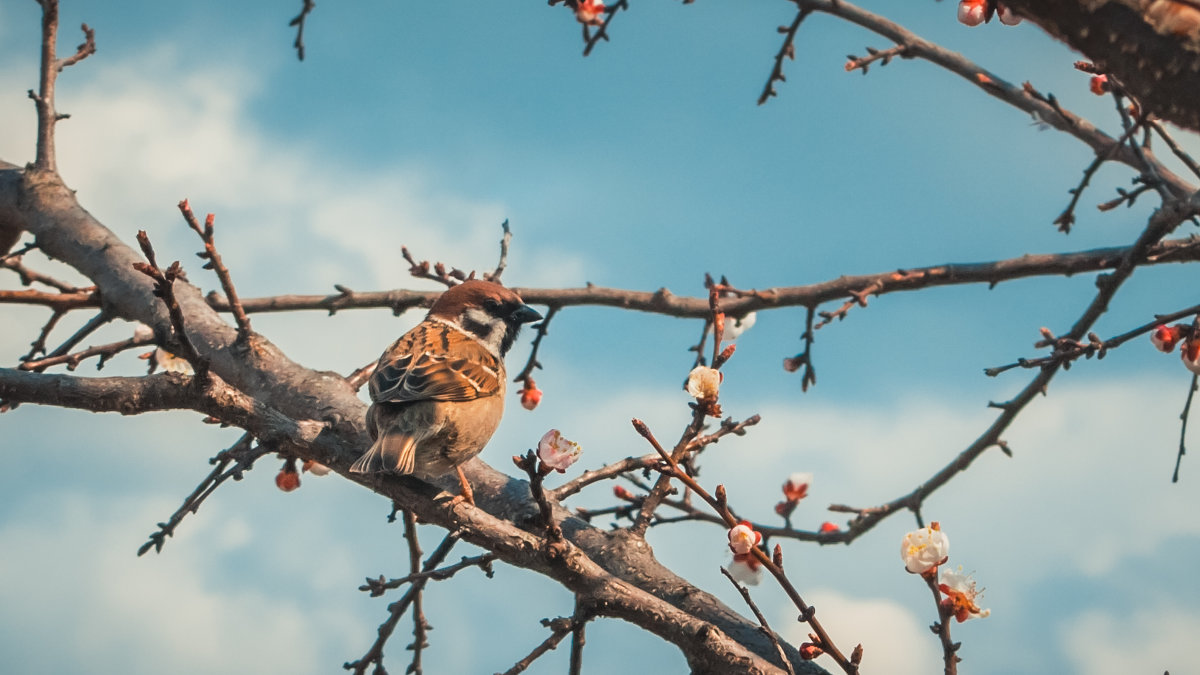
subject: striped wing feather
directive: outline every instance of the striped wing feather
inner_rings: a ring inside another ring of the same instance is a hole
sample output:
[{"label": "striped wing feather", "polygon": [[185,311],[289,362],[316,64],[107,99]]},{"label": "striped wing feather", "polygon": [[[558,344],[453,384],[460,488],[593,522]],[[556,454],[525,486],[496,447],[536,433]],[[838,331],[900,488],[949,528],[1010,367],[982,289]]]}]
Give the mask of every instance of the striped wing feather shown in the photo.
[{"label": "striped wing feather", "polygon": [[425,322],[404,335],[383,354],[369,384],[372,401],[400,403],[419,401],[467,401],[499,394],[501,365],[498,359],[479,343],[445,324]]}]

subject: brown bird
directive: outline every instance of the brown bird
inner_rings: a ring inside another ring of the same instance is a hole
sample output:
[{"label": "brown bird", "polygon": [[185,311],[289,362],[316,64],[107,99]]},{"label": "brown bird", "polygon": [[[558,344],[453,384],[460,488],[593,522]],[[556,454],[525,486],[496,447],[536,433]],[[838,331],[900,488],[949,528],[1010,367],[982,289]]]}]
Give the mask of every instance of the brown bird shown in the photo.
[{"label": "brown bird", "polygon": [[368,385],[372,403],[365,419],[374,444],[350,468],[357,473],[389,472],[431,479],[456,470],[462,485],[462,498],[473,503],[473,493],[460,465],[479,454],[496,429],[502,416],[506,384],[503,357],[511,347],[522,325],[543,318],[513,291],[493,282],[470,280],[446,290],[435,302],[424,320],[392,344],[381,356]]}]

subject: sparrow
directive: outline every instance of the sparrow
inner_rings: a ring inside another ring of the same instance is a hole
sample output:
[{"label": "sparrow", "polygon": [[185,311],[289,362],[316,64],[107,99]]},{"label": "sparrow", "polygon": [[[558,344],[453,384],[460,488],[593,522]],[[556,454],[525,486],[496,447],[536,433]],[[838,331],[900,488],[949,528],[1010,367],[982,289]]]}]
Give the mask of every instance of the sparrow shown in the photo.
[{"label": "sparrow", "polygon": [[541,315],[523,302],[515,292],[496,283],[470,279],[445,291],[434,303],[424,320],[389,346],[381,356],[369,381],[370,404],[365,421],[374,444],[351,467],[351,472],[410,474],[428,480],[456,470],[462,486],[461,498],[473,504],[473,493],[460,465],[480,453],[496,429],[502,416],[506,386],[504,359],[523,324],[543,319]]}]

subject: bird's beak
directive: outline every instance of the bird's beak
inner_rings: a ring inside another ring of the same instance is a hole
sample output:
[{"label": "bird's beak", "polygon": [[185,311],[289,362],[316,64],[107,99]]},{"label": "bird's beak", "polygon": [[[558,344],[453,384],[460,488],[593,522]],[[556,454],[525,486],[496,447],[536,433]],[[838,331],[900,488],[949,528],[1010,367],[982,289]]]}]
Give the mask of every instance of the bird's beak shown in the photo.
[{"label": "bird's beak", "polygon": [[527,305],[523,305],[518,308],[510,315],[510,319],[518,324],[522,324],[537,321],[543,319],[541,314]]}]

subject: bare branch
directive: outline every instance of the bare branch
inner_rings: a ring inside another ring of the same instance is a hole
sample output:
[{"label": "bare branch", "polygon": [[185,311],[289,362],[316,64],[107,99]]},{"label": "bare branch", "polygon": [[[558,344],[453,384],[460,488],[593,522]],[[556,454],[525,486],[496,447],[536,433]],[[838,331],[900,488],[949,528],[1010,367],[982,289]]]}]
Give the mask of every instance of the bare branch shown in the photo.
[{"label": "bare branch", "polygon": [[508,219],[501,224],[503,235],[500,244],[500,256],[497,266],[493,272],[484,274],[484,279],[490,281],[500,283],[500,278],[507,266],[507,261],[512,235]]},{"label": "bare branch", "polygon": [[[767,289],[757,294],[723,300],[722,307],[731,316],[741,316],[750,312],[797,306],[811,307],[848,297],[882,283],[874,295],[921,290],[926,288],[981,283],[991,286],[1018,279],[1054,275],[1070,276],[1115,268],[1129,251],[1129,247],[1109,247],[1060,254],[1029,254],[1014,258],[978,263],[953,263],[863,275],[845,276],[815,284]],[[652,292],[589,285],[585,287],[560,289],[514,288],[526,303],[553,307],[604,306],[675,317],[704,318],[710,315],[707,298],[678,296],[664,289]],[[344,288],[336,295],[289,295],[241,299],[247,313],[293,311],[386,308],[396,312],[432,304],[440,292],[402,290],[367,292],[354,292]],[[1167,241],[1153,247],[1139,265],[1200,261],[1200,242],[1189,237]],[[217,311],[230,311],[229,303],[217,294],[209,294],[205,300]],[[37,300],[26,300],[31,304],[47,304],[39,295]],[[0,290],[0,303],[5,300]]]},{"label": "bare branch", "polygon": [[192,365],[197,379],[202,380],[208,376],[209,360],[201,355],[187,334],[183,311],[173,289],[175,281],[185,277],[178,261],[173,262],[165,272],[159,268],[148,236],[145,231],[138,231],[137,239],[149,263],[134,263],[136,269],[155,281],[155,296],[161,299],[169,313],[174,333],[174,342],[179,345],[180,355]]},{"label": "bare branch", "polygon": [[[363,675],[372,664],[376,665],[376,673],[382,668],[383,648],[399,621],[412,603],[418,598],[429,578],[429,577],[417,579],[403,597],[388,606],[389,616],[378,629],[378,637],[364,656],[355,661],[344,663],[343,668],[354,672],[358,675]],[[445,537],[439,546],[426,560],[421,569],[427,572],[436,568],[445,558],[458,541],[452,534]]]},{"label": "bare branch", "polygon": [[34,170],[57,173],[54,139],[54,128],[57,121],[66,117],[55,110],[55,85],[58,73],[67,67],[79,62],[95,51],[94,31],[84,23],[82,27],[86,39],[72,56],[61,60],[56,58],[56,47],[59,13],[58,0],[39,0],[42,10],[41,61],[39,69],[40,75],[38,92],[28,91],[29,96],[35,103],[38,119],[36,159],[33,165]]},{"label": "bare branch", "polygon": [[802,22],[814,9],[802,6],[790,26],[780,26],[777,31],[785,36],[784,41],[774,59],[774,65],[757,103],[762,106],[772,97],[777,96],[777,92],[774,86],[776,82],[785,82],[786,78],[783,73],[783,62],[785,58],[794,60],[795,56],[794,41],[798,30]]},{"label": "bare branch", "polygon": [[[148,541],[139,548],[137,556],[142,556],[152,548],[160,554],[167,537],[172,537],[176,529],[187,515],[196,513],[203,502],[222,484],[229,479],[239,481],[244,477],[244,472],[250,470],[256,460],[272,451],[260,445],[252,446],[253,436],[245,433],[233,446],[220,452],[210,460],[210,464],[215,464],[214,468],[199,484],[167,521],[158,524],[158,530],[150,535]],[[228,467],[232,461],[234,466]]]},{"label": "bare branch", "polygon": [[764,615],[753,601],[747,588],[738,582],[726,568],[720,567],[722,573],[738,591],[758,621],[763,632],[775,646],[787,671],[791,675],[795,675],[795,672],[787,658],[786,654],[779,642],[774,631],[770,627]]},{"label": "bare branch", "polygon": [[1193,374],[1186,399],[1184,408],[1180,416],[1181,422],[1179,446],[1175,466],[1172,477],[1172,483],[1178,482],[1182,458],[1186,453],[1186,448],[1185,444],[1187,423],[1190,416],[1190,410],[1193,400],[1194,395],[1197,390],[1200,375]]},{"label": "bare branch", "polygon": [[298,59],[303,62],[305,54],[305,47],[303,39],[304,30],[308,16],[315,8],[315,0],[303,0],[303,5],[299,14],[289,22],[289,26],[297,27],[297,32],[293,47],[297,50]]},{"label": "bare branch", "polygon": [[208,214],[202,229],[188,202],[185,198],[178,206],[189,227],[199,235],[206,250],[198,254],[199,258],[209,260],[203,268],[215,270],[238,327],[238,339],[245,344],[252,332],[249,319],[240,302],[230,274],[215,246],[214,227],[214,214]]},{"label": "bare branch", "polygon": [[575,624],[571,619],[560,617],[552,620],[543,619],[541,624],[551,629],[551,634],[525,657],[520,660],[510,668],[502,675],[516,675],[524,671],[538,658],[547,652],[556,648],[563,638],[575,630]]},{"label": "bare branch", "polygon": [[125,340],[91,347],[70,354],[60,353],[61,347],[46,358],[33,360],[27,360],[19,365],[20,369],[40,372],[54,365],[66,364],[68,370],[75,370],[83,360],[96,356],[100,357],[96,369],[101,369],[107,360],[119,353],[136,347],[154,344],[154,337],[150,336],[135,336]]}]

